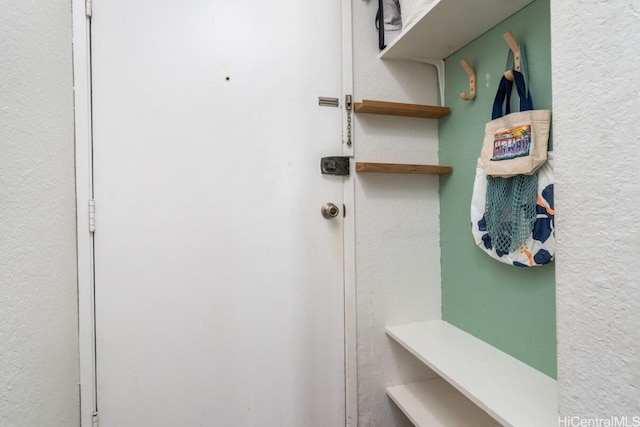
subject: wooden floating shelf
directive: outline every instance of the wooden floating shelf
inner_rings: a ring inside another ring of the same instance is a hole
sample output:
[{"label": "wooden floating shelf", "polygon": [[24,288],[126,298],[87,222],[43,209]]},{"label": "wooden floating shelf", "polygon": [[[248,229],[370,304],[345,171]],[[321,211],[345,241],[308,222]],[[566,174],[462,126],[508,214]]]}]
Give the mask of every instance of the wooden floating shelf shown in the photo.
[{"label": "wooden floating shelf", "polygon": [[404,164],[383,163],[363,162],[356,162],[356,172],[396,173],[423,174],[448,174],[452,172],[452,167],[448,166],[430,165]]},{"label": "wooden floating shelf", "polygon": [[422,118],[437,119],[450,114],[450,109],[446,107],[412,104],[391,102],[370,100],[362,100],[362,102],[355,102],[354,107],[355,113],[375,114],[384,115]]},{"label": "wooden floating shelf", "polygon": [[[519,427],[536,427],[557,425],[558,418],[557,393],[557,382],[553,379],[494,347],[444,321],[430,321],[426,322],[401,325],[387,328],[386,333],[469,399],[504,426]],[[412,410],[405,404],[404,411],[422,413],[425,409],[419,406]],[[409,401],[418,399],[408,396]],[[432,424],[417,424],[430,426]]]}]

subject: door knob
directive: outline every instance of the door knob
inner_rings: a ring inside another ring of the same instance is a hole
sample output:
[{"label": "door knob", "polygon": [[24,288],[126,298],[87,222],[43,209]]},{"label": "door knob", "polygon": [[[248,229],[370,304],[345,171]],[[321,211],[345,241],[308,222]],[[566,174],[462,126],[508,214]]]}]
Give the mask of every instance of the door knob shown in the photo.
[{"label": "door knob", "polygon": [[337,217],[339,213],[339,209],[335,204],[331,203],[324,203],[321,208],[321,212],[323,217],[326,219],[331,219]]}]

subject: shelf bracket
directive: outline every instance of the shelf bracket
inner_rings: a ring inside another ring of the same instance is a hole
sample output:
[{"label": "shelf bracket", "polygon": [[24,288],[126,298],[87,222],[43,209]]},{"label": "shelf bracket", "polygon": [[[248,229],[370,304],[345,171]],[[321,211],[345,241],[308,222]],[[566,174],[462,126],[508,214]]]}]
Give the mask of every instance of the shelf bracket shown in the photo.
[{"label": "shelf bracket", "polygon": [[466,59],[461,59],[460,63],[462,67],[465,71],[469,78],[469,85],[470,87],[468,96],[465,92],[460,93],[460,98],[466,101],[473,100],[476,96],[476,73]]},{"label": "shelf bracket", "polygon": [[412,60],[412,61],[424,63],[432,65],[437,68],[437,76],[439,85],[440,97],[440,106],[445,106],[445,91],[445,61],[443,60],[423,58],[413,57],[408,59]]}]

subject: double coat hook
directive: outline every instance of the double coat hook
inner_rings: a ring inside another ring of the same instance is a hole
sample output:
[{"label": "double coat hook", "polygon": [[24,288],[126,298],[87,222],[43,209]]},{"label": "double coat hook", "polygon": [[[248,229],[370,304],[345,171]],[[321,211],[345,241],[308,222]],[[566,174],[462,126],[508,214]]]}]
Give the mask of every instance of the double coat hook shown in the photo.
[{"label": "double coat hook", "polygon": [[[516,71],[521,72],[521,56],[520,47],[518,42],[510,31],[507,31],[503,36],[510,49],[513,54],[514,62],[514,66],[513,70]],[[513,71],[512,70],[508,70],[503,74],[508,80],[513,81],[514,79]]]},{"label": "double coat hook", "polygon": [[476,76],[475,72],[466,59],[463,59],[459,62],[465,71],[469,78],[469,95],[464,92],[460,93],[460,97],[464,100],[468,101],[474,99],[476,96]]},{"label": "double coat hook", "polygon": [[[521,67],[521,53],[519,43],[513,35],[511,31],[507,31],[503,36],[513,55],[514,61],[513,70],[508,70],[504,72],[504,77],[513,82],[514,78],[513,71],[522,72]],[[469,79],[469,93],[462,92],[460,95],[461,99],[468,101],[474,99],[476,96],[477,85],[476,84],[476,73],[466,59],[462,59],[460,63]]]}]

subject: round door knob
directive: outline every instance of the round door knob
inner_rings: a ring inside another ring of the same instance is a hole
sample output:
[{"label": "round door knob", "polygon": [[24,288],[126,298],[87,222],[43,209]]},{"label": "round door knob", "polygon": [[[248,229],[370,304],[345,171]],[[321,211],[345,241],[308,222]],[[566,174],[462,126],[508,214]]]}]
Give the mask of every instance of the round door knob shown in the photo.
[{"label": "round door knob", "polygon": [[331,203],[324,203],[321,208],[321,212],[323,217],[326,219],[331,219],[337,217],[339,213],[339,209],[335,204]]}]

